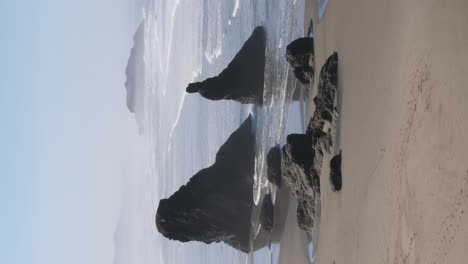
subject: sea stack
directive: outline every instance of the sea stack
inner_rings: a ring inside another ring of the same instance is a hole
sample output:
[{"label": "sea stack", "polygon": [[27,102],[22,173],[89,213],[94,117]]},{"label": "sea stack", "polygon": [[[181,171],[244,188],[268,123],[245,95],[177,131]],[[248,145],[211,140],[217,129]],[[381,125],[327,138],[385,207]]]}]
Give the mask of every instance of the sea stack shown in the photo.
[{"label": "sea stack", "polygon": [[145,79],[144,47],[144,37],[145,23],[142,21],[133,37],[134,45],[131,50],[125,72],[126,76],[125,86],[126,88],[126,102],[128,110],[134,114],[140,131],[143,129],[143,122],[145,118],[144,105]]},{"label": "sea stack", "polygon": [[211,100],[232,100],[237,101],[243,104],[251,104],[262,105],[263,101],[264,76],[265,62],[266,36],[264,27],[257,27],[228,66],[218,76],[207,79],[201,82],[190,83],[186,89],[187,93],[199,93],[204,97]]},{"label": "sea stack", "polygon": [[294,73],[297,79],[308,89],[304,90],[308,93],[310,88],[314,82],[314,73],[315,69],[314,62],[314,41],[313,37],[303,37],[295,40],[288,45],[286,51],[286,58],[288,62],[293,68]]},{"label": "sea stack", "polygon": [[337,84],[338,56],[335,51],[327,60],[320,73],[317,96],[314,99],[316,109],[310,121],[305,134],[292,134],[287,136],[287,143],[282,150],[281,168],[282,174],[282,182],[298,200],[298,207],[297,211],[298,223],[301,229],[312,231],[316,221],[319,212],[320,200],[320,175],[324,158],[324,154],[331,154],[335,132],[337,112]]},{"label": "sea stack", "polygon": [[255,140],[254,129],[250,115],[243,123],[228,139],[221,147],[217,153],[215,163],[209,167],[201,170],[191,178],[187,184],[183,186],[170,197],[160,201],[156,216],[156,225],[159,232],[169,239],[185,242],[190,241],[200,241],[208,244],[214,242],[223,242],[243,252],[249,252],[253,249],[264,246],[263,241],[250,245],[251,223],[251,218],[253,203],[253,183],[255,148]]}]

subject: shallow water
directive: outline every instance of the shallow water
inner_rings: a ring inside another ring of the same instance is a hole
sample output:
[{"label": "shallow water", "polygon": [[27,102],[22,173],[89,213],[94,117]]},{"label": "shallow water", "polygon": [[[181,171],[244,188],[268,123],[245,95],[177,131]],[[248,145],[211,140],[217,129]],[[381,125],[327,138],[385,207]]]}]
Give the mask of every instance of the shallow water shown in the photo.
[{"label": "shallow water", "polygon": [[[250,112],[256,112],[257,128],[257,137],[255,183],[253,196],[256,203],[268,192],[276,192],[266,179],[265,157],[269,149],[276,144],[284,144],[291,96],[296,83],[285,58],[285,49],[288,43],[303,35],[304,1],[276,0],[225,1],[221,0],[178,1],[150,1],[143,10],[145,27],[145,73],[143,134],[145,142],[145,167],[143,175],[137,175],[130,180],[139,183],[133,192],[129,192],[123,202],[129,205],[122,210],[122,222],[132,227],[119,230],[133,247],[126,252],[130,263],[275,263],[278,257],[280,245],[275,245],[250,255],[239,252],[222,243],[207,245],[197,242],[182,243],[165,239],[155,230],[154,217],[160,198],[167,198],[199,170],[212,164],[218,149]],[[188,83],[217,75],[232,59],[256,26],[265,26],[267,36],[264,106],[258,109],[230,101],[210,101],[198,95],[186,95],[185,90]],[[296,132],[302,131],[302,120],[294,125]],[[258,219],[254,213],[252,221],[255,230],[258,226]],[[142,223],[136,216],[144,218]]]}]

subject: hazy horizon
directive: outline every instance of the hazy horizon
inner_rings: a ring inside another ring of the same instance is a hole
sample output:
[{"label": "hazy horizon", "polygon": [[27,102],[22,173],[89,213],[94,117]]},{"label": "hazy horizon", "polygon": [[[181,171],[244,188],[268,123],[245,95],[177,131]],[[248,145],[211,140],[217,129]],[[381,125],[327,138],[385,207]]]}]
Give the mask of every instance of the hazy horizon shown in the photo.
[{"label": "hazy horizon", "polygon": [[[213,163],[218,148],[237,127],[252,108],[232,101],[211,102],[199,96],[186,96],[185,88],[188,83],[216,75],[228,64],[257,25],[264,25],[269,32],[278,32],[269,38],[271,57],[269,72],[276,71],[269,81],[272,105],[261,115],[264,128],[265,146],[284,139],[284,132],[289,101],[285,99],[288,82],[288,68],[283,55],[286,41],[302,33],[302,16],[293,16],[303,3],[283,3],[279,7],[268,6],[266,1],[237,1],[207,0],[162,2],[146,0],[89,0],[79,1],[39,0],[6,0],[0,3],[2,28],[1,55],[2,119],[6,123],[0,133],[2,140],[2,206],[4,210],[0,224],[2,232],[0,262],[25,264],[84,263],[187,263],[218,263],[221,258],[226,263],[248,262],[248,256],[222,243],[209,246],[198,242],[183,243],[167,240],[158,233],[154,224],[154,216],[159,200],[172,194],[197,171]],[[138,54],[144,66],[143,80],[137,87],[139,111],[130,112],[127,104],[126,69],[134,42],[134,34],[140,22],[145,24],[143,41],[144,51]],[[268,248],[254,257],[264,261],[272,257]],[[269,116],[281,115],[280,121],[269,122]]]}]

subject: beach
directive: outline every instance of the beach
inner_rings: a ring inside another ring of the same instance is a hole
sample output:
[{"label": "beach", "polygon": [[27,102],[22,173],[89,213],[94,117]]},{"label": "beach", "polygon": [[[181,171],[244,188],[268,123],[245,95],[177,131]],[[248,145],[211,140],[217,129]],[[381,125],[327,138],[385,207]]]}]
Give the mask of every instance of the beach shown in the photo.
[{"label": "beach", "polygon": [[[339,116],[337,130],[336,151],[343,150],[343,189],[338,192],[332,192],[329,180],[329,167],[325,165],[321,175],[321,215],[315,259],[317,264],[326,263],[346,264],[355,263],[466,263],[468,256],[468,143],[466,136],[468,125],[468,2],[461,0],[439,1],[402,1],[361,0],[357,1],[330,1],[320,24],[316,19],[315,1],[306,5],[304,25],[312,15],[314,22],[316,80],[321,67],[329,55],[337,50],[339,56],[338,83],[338,100]],[[307,110],[308,121],[314,108],[311,95]]]}]

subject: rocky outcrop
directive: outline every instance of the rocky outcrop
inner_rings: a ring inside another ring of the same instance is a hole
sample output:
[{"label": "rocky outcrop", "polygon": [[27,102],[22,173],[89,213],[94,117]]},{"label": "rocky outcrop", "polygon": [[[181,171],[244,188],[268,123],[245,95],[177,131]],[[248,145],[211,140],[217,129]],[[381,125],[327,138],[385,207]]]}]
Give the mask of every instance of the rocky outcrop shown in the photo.
[{"label": "rocky outcrop", "polygon": [[138,125],[141,131],[143,126],[143,122],[145,118],[144,105],[145,76],[144,51],[144,35],[145,25],[142,21],[134,35],[134,45],[131,50],[129,59],[125,70],[126,78],[125,85],[127,94],[126,99],[127,108],[134,114]]},{"label": "rocky outcrop", "polygon": [[260,222],[262,227],[265,231],[270,232],[273,230],[274,218],[274,205],[273,205],[271,193],[269,193],[263,198],[260,215]]},{"label": "rocky outcrop", "polygon": [[321,69],[318,87],[317,96],[313,99],[316,107],[314,114],[307,128],[306,133],[311,135],[312,139],[312,146],[314,153],[314,161],[311,170],[312,177],[319,177],[322,167],[324,154],[331,154],[331,150],[335,134],[336,122],[338,113],[337,108],[337,92],[338,70],[338,55],[335,51],[327,60]]},{"label": "rocky outcrop", "polygon": [[269,150],[267,157],[266,164],[267,162],[267,177],[269,182],[274,184],[279,187],[281,187],[282,186],[281,181],[281,150],[279,146],[280,145],[277,145]]},{"label": "rocky outcrop", "polygon": [[190,83],[186,89],[187,93],[199,93],[204,97],[211,100],[234,100],[244,104],[251,104],[262,105],[263,99],[265,57],[266,39],[265,31],[263,27],[257,27],[238,53],[225,69],[217,76],[207,79],[202,82]]},{"label": "rocky outcrop", "polygon": [[257,240],[252,247],[250,243],[251,225],[251,218],[253,202],[253,182],[255,150],[255,136],[251,117],[249,117],[228,139],[221,147],[217,153],[215,163],[211,166],[200,171],[191,178],[189,182],[167,199],[162,199],[159,204],[156,216],[156,225],[159,232],[169,239],[176,240],[183,242],[190,241],[200,241],[208,244],[214,242],[223,242],[243,252],[249,252],[251,248],[263,247],[264,243]]},{"label": "rocky outcrop", "polygon": [[314,99],[316,109],[310,121],[305,134],[292,134],[287,136],[287,143],[282,150],[281,168],[282,172],[282,182],[298,200],[298,206],[297,215],[300,228],[311,231],[315,224],[320,205],[320,175],[324,158],[324,154],[330,154],[335,133],[337,110],[337,84],[338,56],[336,52],[328,58],[325,64],[321,69],[317,95]]},{"label": "rocky outcrop", "polygon": [[315,204],[318,200],[320,196],[320,181],[319,177],[312,178],[311,171],[314,155],[312,147],[312,139],[310,134],[292,134],[287,136],[287,142],[282,151],[281,167],[282,171],[282,182],[298,200],[298,206],[297,213],[299,228],[306,230],[311,230],[314,225],[315,213]]},{"label": "rocky outcrop", "polygon": [[[307,37],[301,38],[295,40],[288,45],[286,51],[286,58],[288,62],[293,68],[294,73],[297,79],[308,88],[312,86],[314,81],[314,72],[315,68],[314,63],[314,39],[311,37]],[[304,89],[308,93],[310,89]]]},{"label": "rocky outcrop", "polygon": [[332,187],[332,191],[336,192],[341,190],[342,186],[342,174],[341,169],[342,151],[340,151],[340,153],[336,155],[331,159],[330,164],[330,182]]}]

